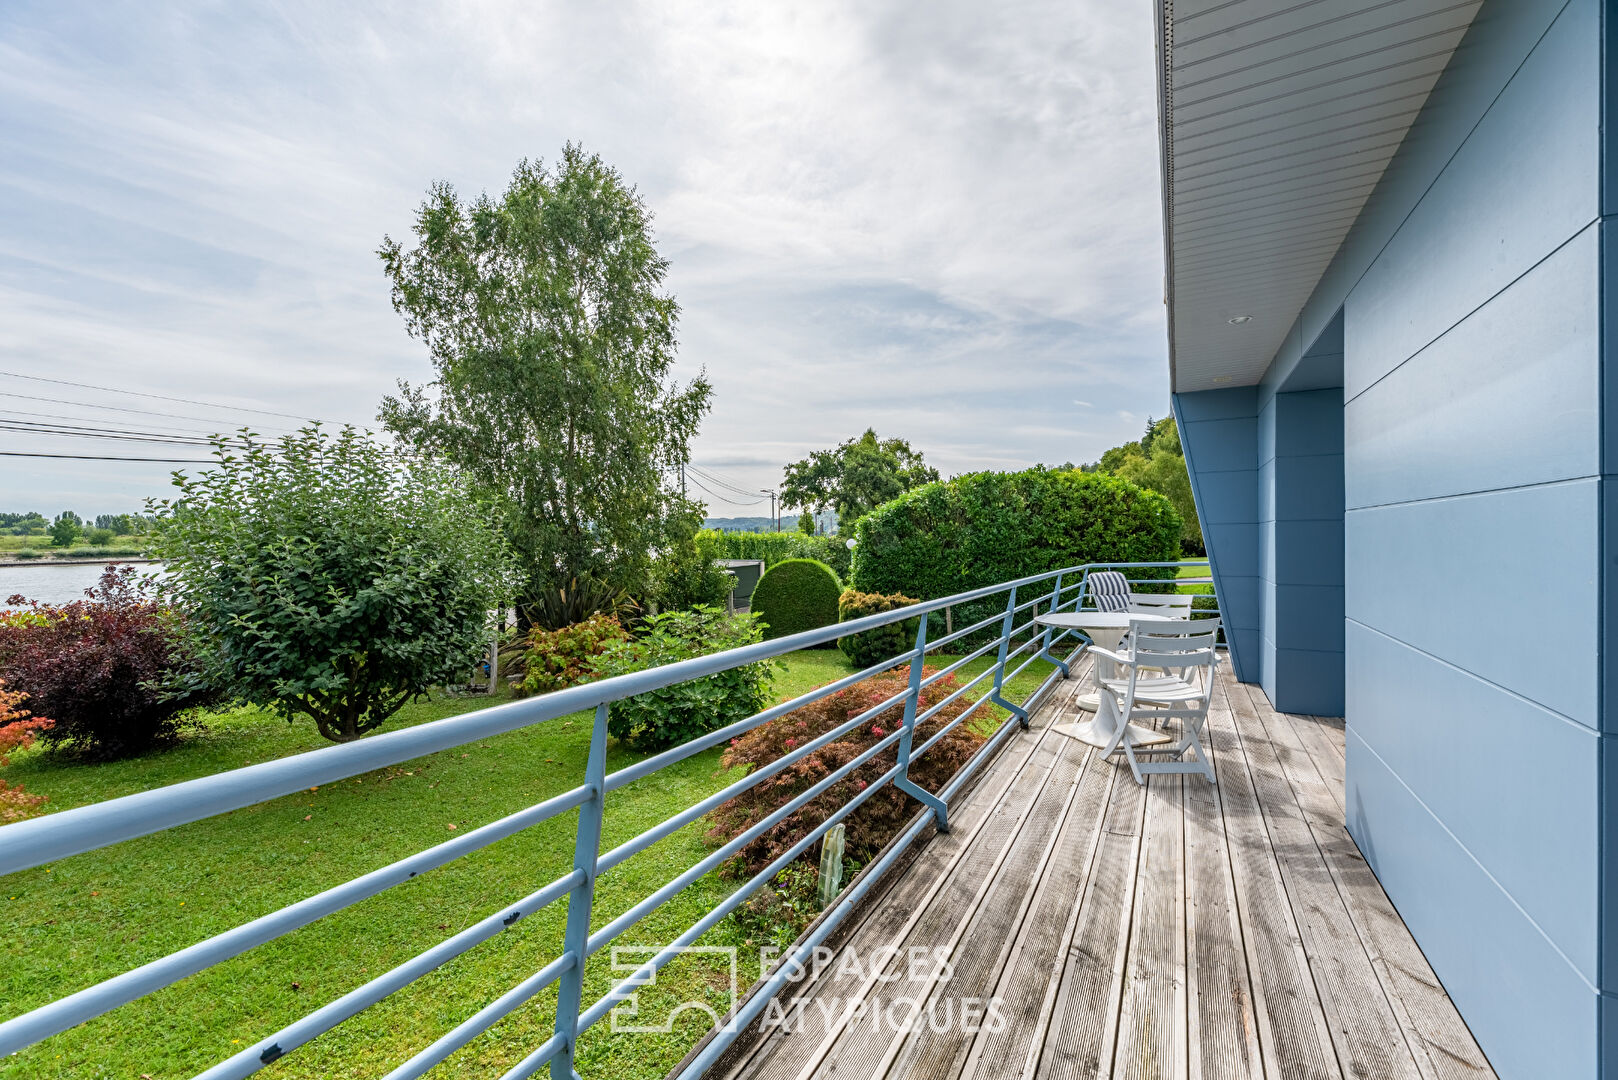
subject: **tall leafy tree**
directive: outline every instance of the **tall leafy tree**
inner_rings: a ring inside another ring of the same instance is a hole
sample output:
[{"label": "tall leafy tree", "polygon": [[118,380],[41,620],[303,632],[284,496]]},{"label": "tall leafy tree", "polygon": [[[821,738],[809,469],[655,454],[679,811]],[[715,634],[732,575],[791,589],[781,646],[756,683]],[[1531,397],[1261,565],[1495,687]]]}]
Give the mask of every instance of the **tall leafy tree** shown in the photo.
[{"label": "tall leafy tree", "polygon": [[781,496],[783,506],[820,512],[835,509],[840,532],[851,533],[856,520],[872,509],[912,489],[940,479],[938,470],[926,465],[922,454],[900,438],[880,439],[871,428],[858,438],[847,440],[833,449],[814,451],[806,458],[786,466]]},{"label": "tall leafy tree", "polygon": [[1205,548],[1180,438],[1174,418],[1166,417],[1160,420],[1149,420],[1143,437],[1107,450],[1098,462],[1085,467],[1086,471],[1097,471],[1114,475],[1148,489],[1156,491],[1170,499],[1182,520],[1182,544],[1187,551],[1201,554]]},{"label": "tall leafy tree", "polygon": [[416,217],[413,248],[387,237],[379,250],[397,310],[431,354],[437,377],[425,387],[401,383],[398,396],[385,399],[380,418],[401,440],[454,463],[480,489],[503,501],[510,539],[523,563],[530,595],[588,577],[638,594],[646,590],[653,551],[666,546],[693,508],[664,479],[689,458],[688,445],[711,403],[711,386],[703,376],[681,385],[672,378],[678,305],[662,287],[669,263],[654,247],[650,213],[638,192],[597,156],[569,143],[555,167],[524,160],[502,196],[462,201],[448,183],[433,184]]}]

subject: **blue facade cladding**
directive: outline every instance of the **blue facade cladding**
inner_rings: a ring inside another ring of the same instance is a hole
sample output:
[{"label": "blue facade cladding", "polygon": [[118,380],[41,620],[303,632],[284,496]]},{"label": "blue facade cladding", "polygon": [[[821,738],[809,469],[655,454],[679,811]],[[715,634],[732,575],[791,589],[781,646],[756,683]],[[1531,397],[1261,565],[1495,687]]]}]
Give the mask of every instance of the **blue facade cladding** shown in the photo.
[{"label": "blue facade cladding", "polygon": [[1605,168],[1604,109],[1618,81],[1605,73],[1606,14],[1599,0],[1536,4],[1487,1],[1259,387],[1177,395],[1175,404],[1221,592],[1255,597],[1236,633],[1237,671],[1288,711],[1330,711],[1332,688],[1306,689],[1336,671],[1347,725],[1347,826],[1501,1077],[1618,1077],[1618,753],[1608,753],[1618,716],[1606,703],[1618,685],[1618,656],[1601,646],[1618,616],[1618,434],[1618,378],[1606,378],[1605,309],[1618,301],[1608,258],[1618,170]]}]

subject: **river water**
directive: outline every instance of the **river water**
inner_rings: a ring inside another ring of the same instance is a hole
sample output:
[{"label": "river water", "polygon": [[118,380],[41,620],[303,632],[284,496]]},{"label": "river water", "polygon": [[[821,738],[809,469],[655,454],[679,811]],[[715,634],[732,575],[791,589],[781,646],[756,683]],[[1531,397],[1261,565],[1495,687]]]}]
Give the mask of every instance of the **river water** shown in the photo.
[{"label": "river water", "polygon": [[[7,599],[14,594],[20,594],[29,599],[52,604],[64,603],[84,598],[84,591],[96,584],[108,562],[56,563],[40,562],[0,566],[0,607],[4,607]],[[136,563],[137,571],[143,575],[162,571],[160,563]]]}]

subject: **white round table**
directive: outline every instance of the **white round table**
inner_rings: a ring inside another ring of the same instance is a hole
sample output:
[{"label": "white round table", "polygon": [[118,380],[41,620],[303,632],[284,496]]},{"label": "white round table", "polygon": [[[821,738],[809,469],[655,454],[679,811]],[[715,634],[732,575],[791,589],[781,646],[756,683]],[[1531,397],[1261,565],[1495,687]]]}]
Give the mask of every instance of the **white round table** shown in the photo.
[{"label": "white round table", "polygon": [[[1099,648],[1117,651],[1132,622],[1154,621],[1161,622],[1179,621],[1169,616],[1124,612],[1070,611],[1038,616],[1035,621],[1040,625],[1084,631]],[[1114,664],[1097,655],[1092,676],[1096,689],[1076,697],[1076,704],[1079,709],[1098,713],[1095,719],[1069,725],[1059,725],[1055,729],[1101,749],[1110,745],[1117,731],[1113,722],[1100,707],[1100,679],[1115,677]],[[1131,738],[1136,746],[1171,741],[1167,734],[1136,725],[1130,725]]]}]

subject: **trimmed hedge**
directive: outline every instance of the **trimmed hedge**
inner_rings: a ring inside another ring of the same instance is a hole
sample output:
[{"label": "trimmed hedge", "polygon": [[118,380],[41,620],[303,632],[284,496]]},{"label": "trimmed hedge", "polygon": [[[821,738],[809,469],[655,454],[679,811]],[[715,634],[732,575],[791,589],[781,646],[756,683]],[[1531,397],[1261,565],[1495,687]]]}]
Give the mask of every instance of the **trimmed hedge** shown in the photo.
[{"label": "trimmed hedge", "polygon": [[717,557],[727,559],[752,559],[765,561],[767,570],[783,560],[790,558],[809,558],[825,563],[842,579],[849,575],[851,554],[844,542],[834,537],[812,536],[797,532],[722,532],[715,530],[706,530],[698,534],[700,540],[711,540],[717,548]]},{"label": "trimmed hedge", "polygon": [[766,571],[755,587],[751,597],[751,608],[765,626],[765,639],[773,639],[833,624],[838,621],[839,601],[842,587],[834,571],[824,563],[812,559],[796,558],[782,560]]},{"label": "trimmed hedge", "polygon": [[[900,654],[913,646],[918,626],[918,618],[913,618],[837,639],[839,647],[857,667],[865,668]],[[909,606],[917,602],[914,598],[902,595],[867,594],[850,589],[843,592],[838,600],[838,618],[841,623]]]},{"label": "trimmed hedge", "polygon": [[[1180,517],[1167,497],[1106,474],[1039,467],[1020,472],[967,474],[918,488],[872,511],[859,521],[851,585],[862,592],[899,593],[927,600],[1078,564],[1114,562],[1166,562],[1179,559]],[[1173,568],[1140,572],[1130,576],[1173,578]],[[1004,605],[1004,599],[980,602],[985,610]],[[968,612],[957,610],[957,622]]]}]

